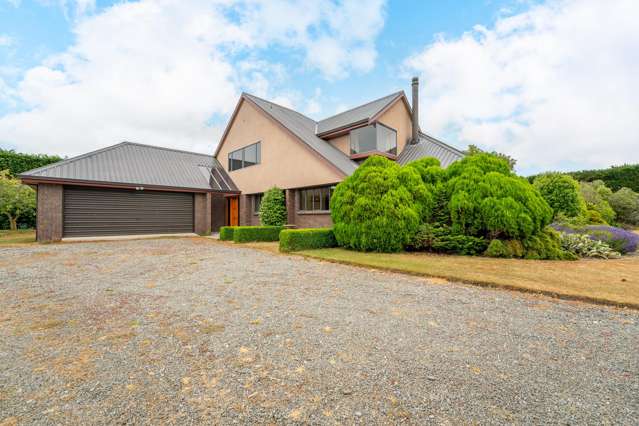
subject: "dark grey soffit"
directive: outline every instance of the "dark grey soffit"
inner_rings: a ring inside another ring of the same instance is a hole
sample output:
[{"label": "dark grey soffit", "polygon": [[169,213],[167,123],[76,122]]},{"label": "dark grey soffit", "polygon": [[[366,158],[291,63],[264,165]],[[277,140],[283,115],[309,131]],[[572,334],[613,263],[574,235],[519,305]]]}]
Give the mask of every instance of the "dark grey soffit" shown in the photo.
[{"label": "dark grey soffit", "polygon": [[461,151],[435,138],[424,133],[420,132],[419,137],[419,143],[415,144],[408,144],[400,154],[397,160],[398,163],[403,165],[424,157],[434,157],[438,159],[442,167],[446,167],[452,163],[463,158],[466,155]]},{"label": "dark grey soffit", "polygon": [[107,184],[129,184],[133,185],[178,188],[197,190],[227,192],[239,192],[238,188],[213,156],[129,142],[124,142],[26,172],[19,176],[27,179],[86,181]]}]

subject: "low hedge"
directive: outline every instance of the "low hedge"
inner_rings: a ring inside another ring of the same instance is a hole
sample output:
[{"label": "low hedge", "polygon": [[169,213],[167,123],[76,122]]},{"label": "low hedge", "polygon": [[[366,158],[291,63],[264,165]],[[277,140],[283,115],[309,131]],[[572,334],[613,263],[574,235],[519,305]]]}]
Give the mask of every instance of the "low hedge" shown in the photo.
[{"label": "low hedge", "polygon": [[278,241],[280,232],[284,228],[281,226],[240,226],[234,228],[233,235],[233,241],[237,243],[250,242],[265,242]]},{"label": "low hedge", "polygon": [[310,249],[315,249],[333,247],[338,246],[332,229],[326,228],[311,228],[309,229],[289,229],[283,230],[280,234],[280,244],[279,249],[283,252],[289,252]]},{"label": "low hedge", "polygon": [[225,241],[231,241],[233,240],[234,230],[238,227],[234,226],[225,226],[220,228],[219,235],[220,240]]}]

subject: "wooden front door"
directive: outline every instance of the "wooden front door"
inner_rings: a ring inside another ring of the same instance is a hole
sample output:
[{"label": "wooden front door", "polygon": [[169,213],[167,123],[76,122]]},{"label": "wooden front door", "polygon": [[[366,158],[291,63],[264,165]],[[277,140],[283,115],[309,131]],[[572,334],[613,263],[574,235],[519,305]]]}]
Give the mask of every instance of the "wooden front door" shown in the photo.
[{"label": "wooden front door", "polygon": [[229,200],[229,225],[232,226],[239,226],[239,198],[237,197],[230,197]]}]

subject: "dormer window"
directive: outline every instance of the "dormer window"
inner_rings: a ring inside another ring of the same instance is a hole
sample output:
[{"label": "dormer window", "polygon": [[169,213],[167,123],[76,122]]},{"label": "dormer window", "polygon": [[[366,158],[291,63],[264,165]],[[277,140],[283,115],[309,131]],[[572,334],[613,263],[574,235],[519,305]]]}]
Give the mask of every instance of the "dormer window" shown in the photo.
[{"label": "dormer window", "polygon": [[355,129],[350,132],[350,151],[351,155],[362,154],[368,152],[378,152],[397,155],[397,132],[394,130],[380,123],[375,124]]}]

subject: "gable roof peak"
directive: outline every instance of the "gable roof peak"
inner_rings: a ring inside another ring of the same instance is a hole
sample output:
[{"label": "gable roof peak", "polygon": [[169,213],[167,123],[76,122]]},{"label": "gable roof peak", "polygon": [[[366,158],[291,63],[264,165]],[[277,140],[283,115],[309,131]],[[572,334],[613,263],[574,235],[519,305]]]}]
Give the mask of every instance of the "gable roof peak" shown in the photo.
[{"label": "gable roof peak", "polygon": [[318,122],[317,135],[325,135],[338,130],[347,128],[353,125],[369,121],[389,106],[399,99],[404,99],[407,104],[405,93],[401,90],[363,104],[324,119]]}]

